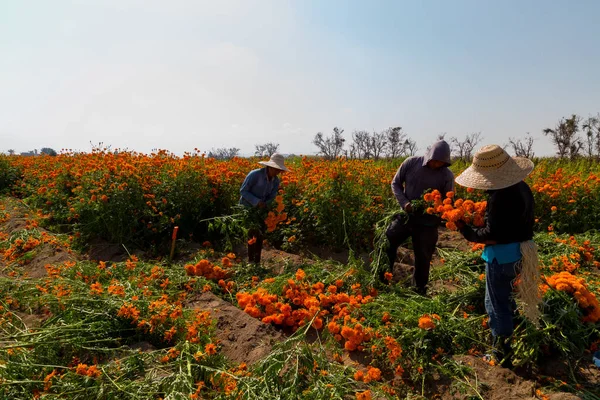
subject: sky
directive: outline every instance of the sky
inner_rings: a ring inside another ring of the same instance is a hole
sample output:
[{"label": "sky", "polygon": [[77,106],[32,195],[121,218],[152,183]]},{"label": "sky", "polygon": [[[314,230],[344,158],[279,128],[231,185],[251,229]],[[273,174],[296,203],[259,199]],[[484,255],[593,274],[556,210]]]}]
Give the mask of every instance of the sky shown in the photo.
[{"label": "sky", "polygon": [[536,155],[550,155],[555,150],[541,131],[574,113],[586,117],[600,112],[599,0],[489,0],[356,1],[320,0],[0,0],[0,153],[11,149],[20,152],[46,147],[87,151],[100,144],[147,153],[162,148],[179,155],[188,151],[235,147],[244,155],[252,155],[256,144],[279,143],[280,153],[314,154],[318,149],[311,143],[317,131],[329,135],[335,126],[342,128],[348,142],[354,130],[378,131],[399,125],[423,150],[441,133],[461,139],[468,133],[481,132],[484,144],[506,144],[509,138],[523,138],[528,131],[535,139]]}]

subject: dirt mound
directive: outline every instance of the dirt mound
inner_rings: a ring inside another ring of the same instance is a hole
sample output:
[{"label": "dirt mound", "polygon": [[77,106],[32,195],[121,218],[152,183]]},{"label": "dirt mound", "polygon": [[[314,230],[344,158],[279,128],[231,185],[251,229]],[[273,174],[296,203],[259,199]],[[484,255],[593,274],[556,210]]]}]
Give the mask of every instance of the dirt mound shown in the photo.
[{"label": "dirt mound", "polygon": [[[520,376],[515,371],[497,366],[492,366],[479,357],[467,355],[454,356],[456,361],[472,369],[469,375],[462,379],[444,377],[431,382],[427,389],[427,397],[448,400],[471,398],[483,398],[487,400],[526,399],[539,399],[536,390],[540,387],[536,382]],[[580,398],[572,393],[559,392],[561,393],[543,393],[551,400],[575,400]]]},{"label": "dirt mound", "polygon": [[230,360],[239,363],[244,362],[250,365],[266,357],[271,351],[274,344],[284,340],[284,336],[271,325],[263,323],[247,314],[238,308],[207,291],[189,300],[186,307],[209,311],[216,320],[216,337],[221,346],[220,352]]},{"label": "dirt mound", "polygon": [[461,233],[457,231],[452,231],[445,228],[440,228],[437,246],[437,248],[458,250],[462,251],[467,252],[471,251],[472,244],[465,240]]},{"label": "dirt mound", "polygon": [[[43,243],[32,249],[25,264],[19,265],[19,270],[23,277],[28,278],[40,278],[46,276],[46,272],[45,265],[51,264],[56,265],[69,261],[75,261],[76,257],[70,250],[55,243]],[[9,216],[0,226],[0,232],[10,235],[28,228],[28,211],[22,203],[14,199],[8,198],[3,198],[2,204]],[[0,269],[4,270],[8,263],[0,256]],[[37,230],[43,233],[48,231],[40,227],[36,227]]]},{"label": "dirt mound", "polygon": [[10,233],[21,230],[25,229],[26,225],[27,225],[26,218],[23,217],[21,212],[21,216],[15,216],[13,217],[10,213],[11,217],[7,221],[0,225],[0,230],[6,233]]},{"label": "dirt mound", "polygon": [[128,255],[124,247],[118,244],[109,243],[103,240],[99,239],[95,239],[89,244],[88,255],[89,259],[97,262],[101,261],[108,262],[122,262],[128,259]]},{"label": "dirt mound", "polygon": [[33,278],[35,279],[45,277],[47,274],[45,267],[47,265],[58,265],[70,261],[76,261],[76,257],[61,248],[48,244],[44,244],[36,248],[32,259],[28,263],[21,266],[24,277]]},{"label": "dirt mound", "polygon": [[464,355],[466,356],[456,356],[455,360],[464,365],[472,369],[472,372],[462,380],[442,378],[431,383],[428,388],[429,397],[440,398],[445,400],[471,398],[484,398],[488,400],[523,399],[536,399],[535,394],[536,386],[535,382],[526,380],[516,375],[513,371],[504,368],[491,366],[479,357]]}]

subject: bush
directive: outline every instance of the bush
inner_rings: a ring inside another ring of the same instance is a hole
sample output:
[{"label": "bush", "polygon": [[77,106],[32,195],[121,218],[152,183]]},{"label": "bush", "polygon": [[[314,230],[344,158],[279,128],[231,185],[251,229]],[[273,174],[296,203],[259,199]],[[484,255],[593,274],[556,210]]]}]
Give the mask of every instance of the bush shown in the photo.
[{"label": "bush", "polygon": [[13,165],[10,156],[0,155],[0,193],[4,193],[9,192],[14,184],[20,179],[22,175],[22,170],[18,167]]}]

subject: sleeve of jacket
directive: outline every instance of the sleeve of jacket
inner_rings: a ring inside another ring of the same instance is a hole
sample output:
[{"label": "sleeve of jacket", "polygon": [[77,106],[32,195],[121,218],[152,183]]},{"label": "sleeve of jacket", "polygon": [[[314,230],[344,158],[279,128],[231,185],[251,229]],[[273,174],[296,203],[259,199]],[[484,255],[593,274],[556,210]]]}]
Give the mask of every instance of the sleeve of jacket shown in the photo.
[{"label": "sleeve of jacket", "polygon": [[257,173],[250,172],[246,177],[240,189],[240,193],[243,198],[255,207],[259,203],[260,199],[252,194],[250,190],[254,185],[256,181],[257,177]]},{"label": "sleeve of jacket", "polygon": [[280,181],[278,177],[275,177],[274,180],[273,185],[269,194],[267,197],[266,202],[268,203],[275,199],[275,198],[277,195],[279,187]]},{"label": "sleeve of jacket", "polygon": [[448,169],[447,168],[446,180],[444,186],[444,194],[450,192],[454,192],[455,188],[454,179],[454,174]]},{"label": "sleeve of jacket", "polygon": [[485,226],[481,228],[475,229],[467,225],[462,228],[461,232],[465,239],[471,242],[480,243],[484,243],[487,241],[491,241],[495,240],[494,236],[495,228],[499,222],[497,221],[498,215],[496,209],[498,200],[496,194],[490,196],[487,206],[485,220]]},{"label": "sleeve of jacket", "polygon": [[401,207],[404,208],[410,201],[406,196],[404,192],[404,184],[406,180],[406,176],[407,172],[410,168],[411,164],[411,159],[409,158],[402,163],[395,175],[392,181],[391,186],[394,195]]}]

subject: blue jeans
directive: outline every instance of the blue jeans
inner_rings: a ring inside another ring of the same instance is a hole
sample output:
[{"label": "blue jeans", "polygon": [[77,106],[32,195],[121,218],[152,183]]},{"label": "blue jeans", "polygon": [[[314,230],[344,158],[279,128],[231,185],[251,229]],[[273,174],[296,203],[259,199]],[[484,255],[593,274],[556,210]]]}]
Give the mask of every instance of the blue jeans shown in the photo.
[{"label": "blue jeans", "polygon": [[489,324],[493,337],[505,336],[506,337],[512,335],[514,328],[514,324],[513,319],[516,314],[516,304],[512,295],[513,289],[512,283],[516,276],[515,267],[518,261],[504,264],[499,264],[495,258],[491,263],[486,263],[486,280],[485,307],[489,317]]}]

